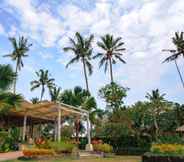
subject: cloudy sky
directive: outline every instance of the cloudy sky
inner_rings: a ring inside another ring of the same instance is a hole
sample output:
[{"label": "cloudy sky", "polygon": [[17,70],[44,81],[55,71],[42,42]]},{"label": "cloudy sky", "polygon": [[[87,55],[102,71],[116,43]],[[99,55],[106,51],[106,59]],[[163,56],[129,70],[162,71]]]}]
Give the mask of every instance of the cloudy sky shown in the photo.
[{"label": "cloudy sky", "polygon": [[[165,48],[173,48],[171,39],[175,31],[184,31],[184,0],[90,0],[0,0],[0,63],[9,63],[14,65],[9,58],[2,58],[3,55],[11,52],[11,45],[7,38],[13,35],[17,37],[21,35],[27,36],[33,45],[29,53],[29,57],[24,60],[25,65],[20,74],[17,87],[18,92],[22,93],[28,100],[36,95],[39,96],[39,91],[30,92],[30,81],[35,79],[35,71],[41,68],[49,70],[52,75],[56,80],[56,84],[60,86],[64,89],[72,88],[77,85],[85,87],[82,68],[80,64],[76,64],[67,69],[65,67],[66,63],[70,60],[73,54],[67,54],[63,52],[62,48],[68,44],[68,37],[73,37],[76,31],[80,32],[85,36],[92,34],[96,35],[93,45],[95,49],[94,53],[98,52],[95,42],[99,39],[100,36],[110,32],[115,36],[121,36],[125,43],[126,51],[123,56],[127,63],[126,65],[118,64],[114,67],[115,80],[122,85],[131,88],[126,99],[126,104],[131,104],[139,100],[145,100],[145,94],[153,89],[159,88],[161,92],[167,93],[167,99],[183,103],[184,99],[183,91],[174,63],[164,64],[161,63],[166,56],[160,51]],[[99,105],[103,105],[98,95],[98,89],[109,82],[109,74],[104,74],[103,69],[98,69],[98,60],[93,61],[94,71],[93,75],[89,77],[90,89],[93,95],[98,99]],[[181,58],[178,62],[182,70],[184,76],[184,60]],[[44,98],[49,98],[47,93]]]}]

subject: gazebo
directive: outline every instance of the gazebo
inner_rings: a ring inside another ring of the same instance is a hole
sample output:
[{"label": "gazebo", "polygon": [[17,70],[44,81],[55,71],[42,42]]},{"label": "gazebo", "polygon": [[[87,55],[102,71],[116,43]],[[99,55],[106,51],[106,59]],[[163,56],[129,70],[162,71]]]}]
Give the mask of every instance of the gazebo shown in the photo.
[{"label": "gazebo", "polygon": [[87,150],[91,150],[92,148],[91,144],[90,127],[89,112],[83,109],[69,105],[62,103],[58,103],[47,101],[43,101],[39,103],[35,104],[33,104],[27,101],[23,101],[21,104],[20,108],[16,109],[11,109],[11,111],[3,119],[0,119],[0,126],[3,127],[3,126],[8,127],[12,125],[20,127],[22,127],[22,140],[25,141],[27,130],[28,125],[32,130],[33,132],[34,125],[37,125],[41,123],[53,123],[55,126],[55,137],[59,142],[61,139],[61,125],[62,117],[67,116],[71,116],[71,115],[77,118],[82,118],[86,120],[87,122],[87,131],[88,141]]}]

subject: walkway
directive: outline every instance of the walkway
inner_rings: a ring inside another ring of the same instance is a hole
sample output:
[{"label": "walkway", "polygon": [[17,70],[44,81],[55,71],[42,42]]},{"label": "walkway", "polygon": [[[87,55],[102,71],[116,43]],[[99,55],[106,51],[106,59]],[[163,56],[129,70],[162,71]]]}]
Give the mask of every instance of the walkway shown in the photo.
[{"label": "walkway", "polygon": [[15,151],[15,152],[1,153],[0,154],[0,161],[10,160],[17,159],[19,157],[23,156],[23,155],[22,151]]}]

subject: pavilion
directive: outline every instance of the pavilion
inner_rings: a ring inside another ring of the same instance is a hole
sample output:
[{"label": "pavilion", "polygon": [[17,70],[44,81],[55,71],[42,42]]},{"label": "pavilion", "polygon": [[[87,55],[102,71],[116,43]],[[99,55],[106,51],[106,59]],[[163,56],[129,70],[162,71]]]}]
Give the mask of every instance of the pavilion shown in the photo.
[{"label": "pavilion", "polygon": [[65,104],[63,103],[58,103],[47,101],[43,101],[39,103],[35,104],[33,104],[27,101],[23,101],[21,104],[20,108],[16,109],[11,109],[9,113],[2,119],[0,119],[0,127],[5,127],[7,128],[11,126],[15,126],[22,127],[22,140],[25,141],[26,137],[30,132],[28,134],[27,127],[31,128],[33,134],[34,126],[37,125],[45,123],[52,123],[55,125],[55,129],[54,134],[55,132],[55,137],[59,142],[61,139],[61,126],[62,118],[66,116],[73,116],[79,119],[85,119],[87,122],[87,126],[88,146],[88,150],[90,149],[91,145],[90,127],[89,112],[83,109]]}]

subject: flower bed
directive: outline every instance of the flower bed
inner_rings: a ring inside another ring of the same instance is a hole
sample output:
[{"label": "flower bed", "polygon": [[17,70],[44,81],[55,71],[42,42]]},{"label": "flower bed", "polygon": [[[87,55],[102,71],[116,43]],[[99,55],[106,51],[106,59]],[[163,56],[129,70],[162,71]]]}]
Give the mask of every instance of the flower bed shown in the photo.
[{"label": "flower bed", "polygon": [[150,151],[152,152],[144,154],[143,158],[143,162],[184,162],[184,145],[180,144],[153,144]]},{"label": "flower bed", "polygon": [[23,150],[23,155],[26,157],[33,158],[31,157],[44,156],[50,156],[55,155],[54,151],[51,149],[25,149],[27,150]]}]

